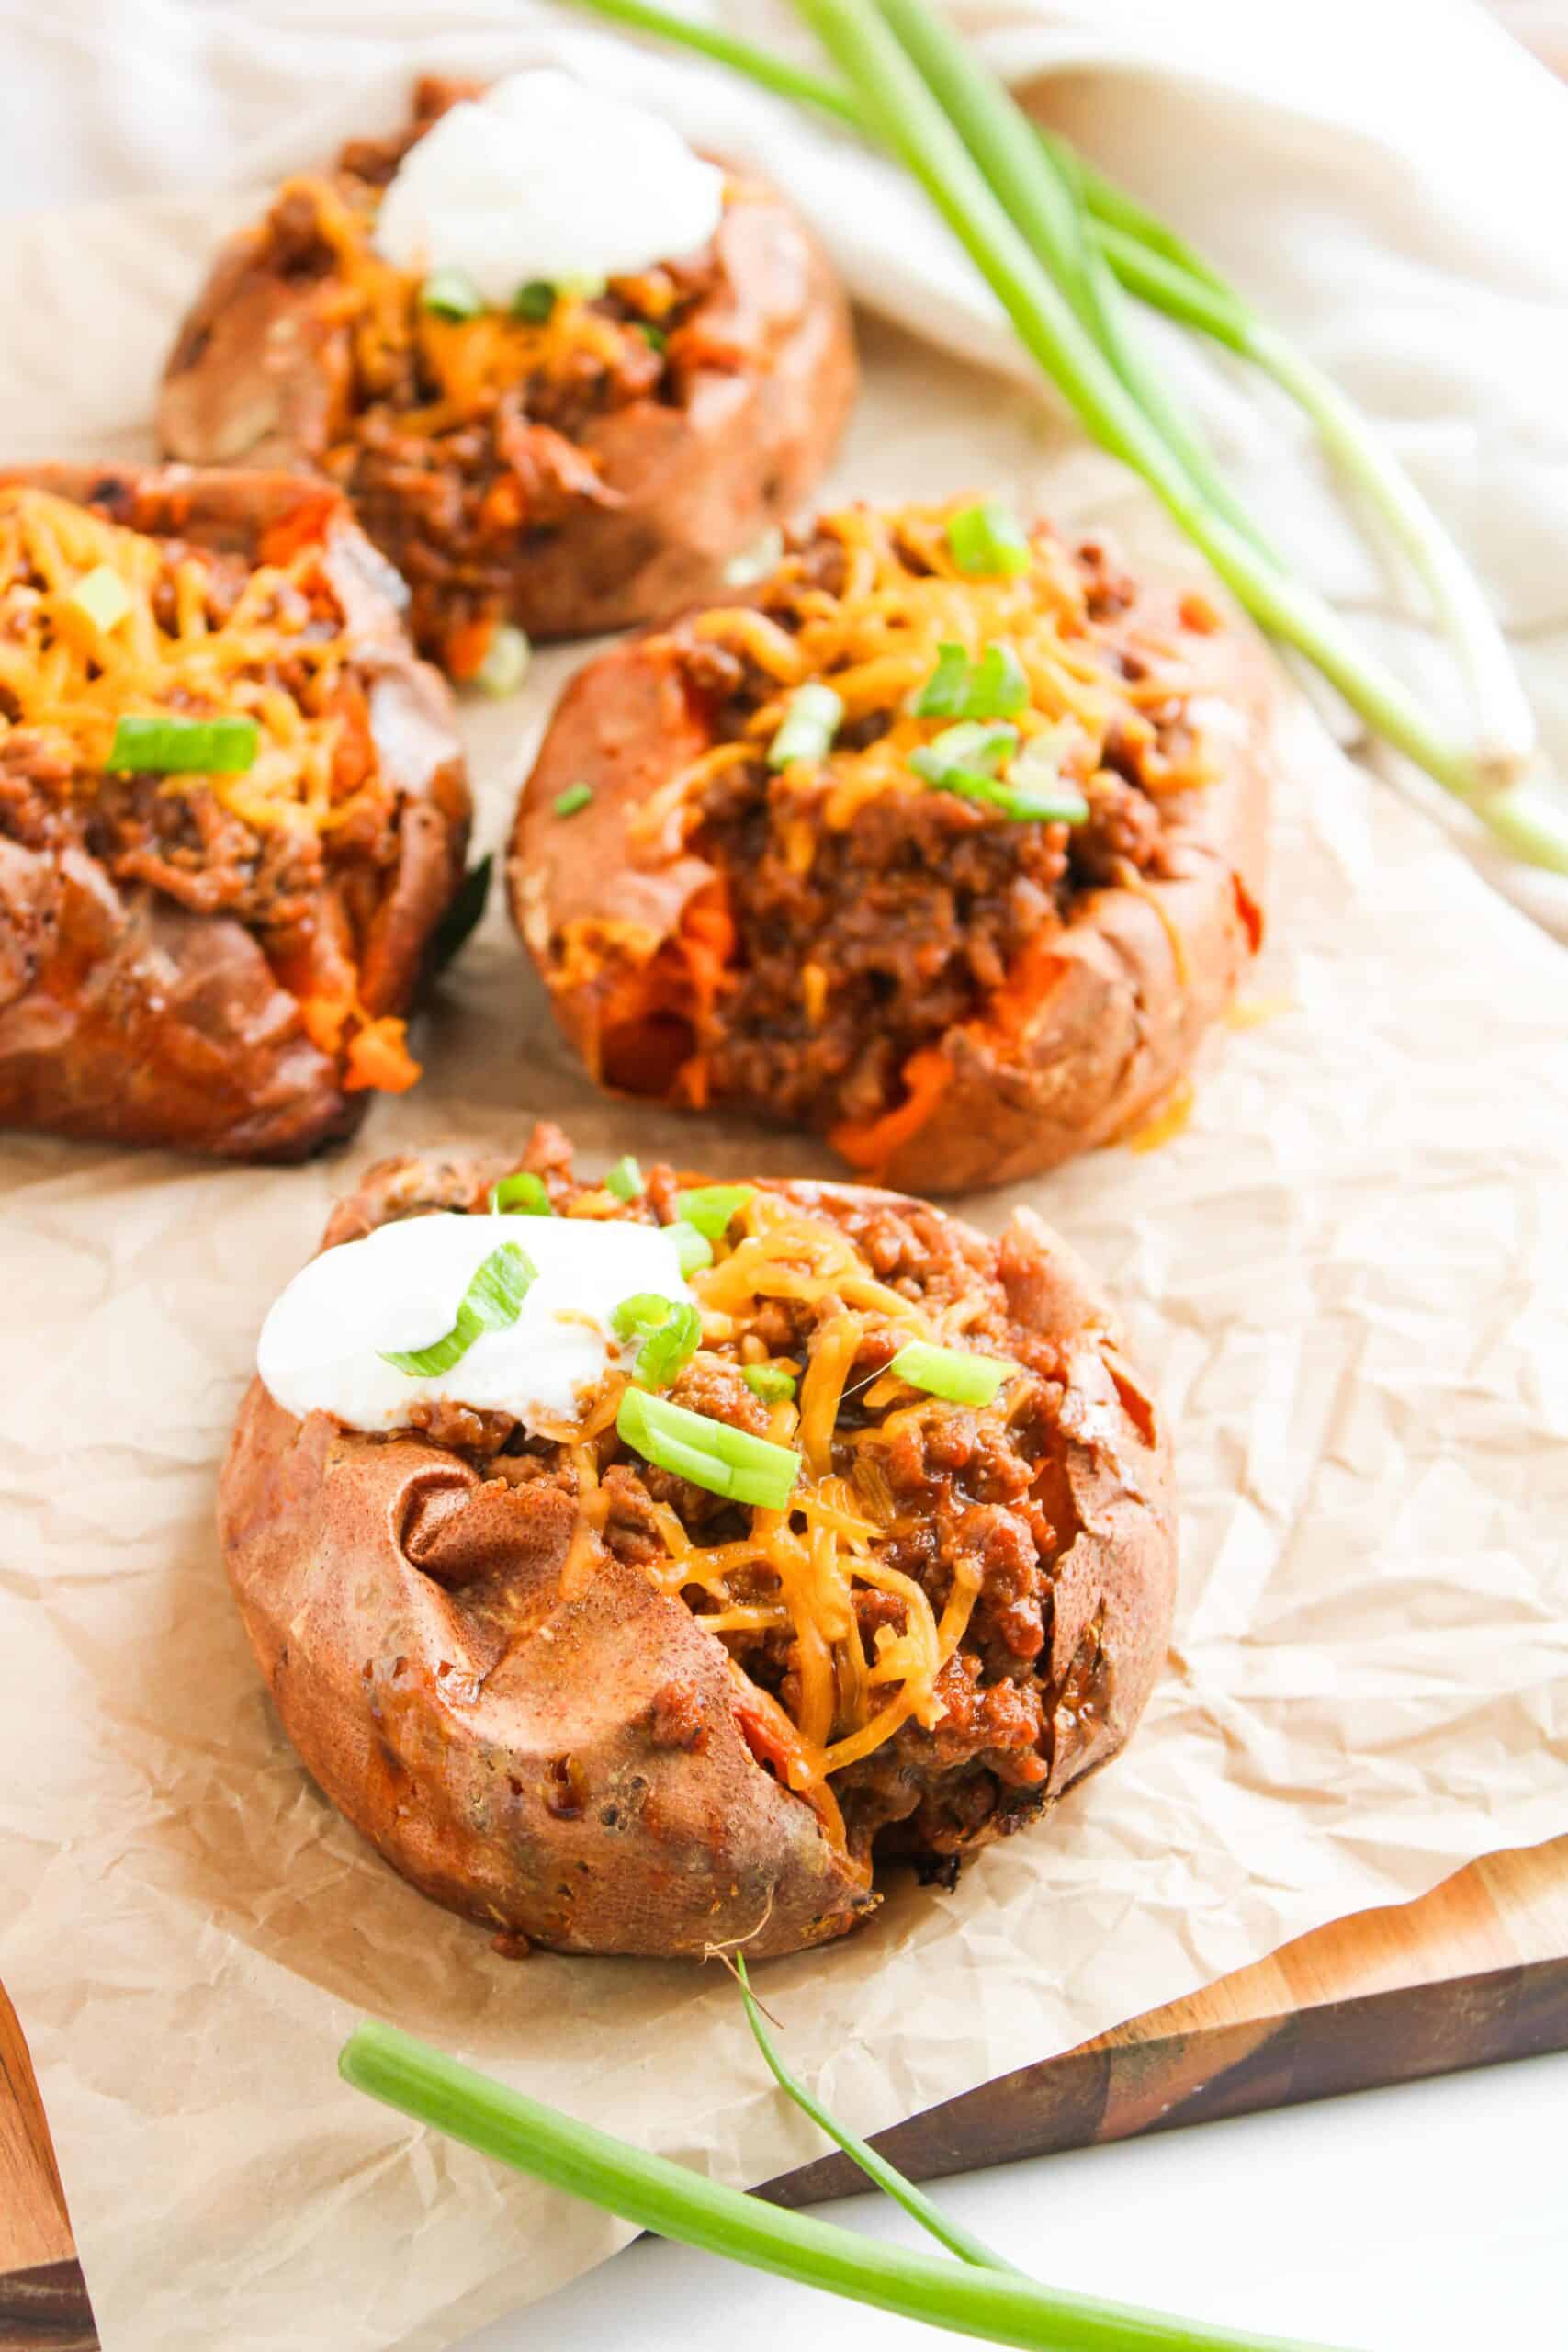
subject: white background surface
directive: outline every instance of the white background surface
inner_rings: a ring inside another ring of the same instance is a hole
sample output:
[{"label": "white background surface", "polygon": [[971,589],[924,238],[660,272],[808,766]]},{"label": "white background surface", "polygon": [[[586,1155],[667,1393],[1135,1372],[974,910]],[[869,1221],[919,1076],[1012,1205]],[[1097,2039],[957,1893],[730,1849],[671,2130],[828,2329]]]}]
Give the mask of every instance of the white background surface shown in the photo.
[{"label": "white background surface", "polygon": [[[939,2187],[943,2202],[1013,2259],[1055,2284],[1371,2352],[1556,2352],[1568,2344],[1568,2171],[1562,2146],[1568,2099],[1567,2054],[1004,2168]],[[626,2346],[721,2352],[802,2341],[818,2352],[934,2343],[926,2331],[646,2241],[550,2299],[472,2339],[470,2352],[517,2352],[535,2346],[606,2352]],[[1505,0],[1499,8],[1556,61],[1568,61],[1568,6],[1558,0]],[[6,168],[10,138],[0,151],[0,206],[51,201],[36,156],[19,172]],[[909,2238],[913,2227],[872,2198],[824,2211],[862,2229]],[[81,24],[96,0],[68,0],[62,20]],[[62,196],[72,184],[68,153],[61,153]]]}]

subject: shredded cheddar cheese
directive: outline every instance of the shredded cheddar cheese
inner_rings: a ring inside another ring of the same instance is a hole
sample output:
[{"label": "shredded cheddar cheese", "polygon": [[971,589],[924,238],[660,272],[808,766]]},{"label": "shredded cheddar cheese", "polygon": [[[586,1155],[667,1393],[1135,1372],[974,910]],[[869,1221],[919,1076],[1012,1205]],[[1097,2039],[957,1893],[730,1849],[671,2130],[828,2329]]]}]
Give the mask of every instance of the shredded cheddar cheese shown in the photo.
[{"label": "shredded cheddar cheese", "polygon": [[[374,752],[365,744],[363,703],[338,609],[322,575],[320,535],[251,570],[225,618],[212,617],[209,567],[201,560],[40,489],[0,488],[0,690],[16,718],[0,707],[0,738],[25,727],[64,753],[74,775],[90,789],[105,770],[121,716],[249,717],[258,725],[259,749],[254,764],[242,774],[166,777],[160,787],[170,794],[202,787],[225,809],[256,830],[288,824],[328,831],[349,820],[378,780]],[[80,581],[106,566],[125,590],[130,606],[111,627],[97,630],[83,624],[72,597]],[[293,692],[279,681],[285,667],[303,686]]]}]

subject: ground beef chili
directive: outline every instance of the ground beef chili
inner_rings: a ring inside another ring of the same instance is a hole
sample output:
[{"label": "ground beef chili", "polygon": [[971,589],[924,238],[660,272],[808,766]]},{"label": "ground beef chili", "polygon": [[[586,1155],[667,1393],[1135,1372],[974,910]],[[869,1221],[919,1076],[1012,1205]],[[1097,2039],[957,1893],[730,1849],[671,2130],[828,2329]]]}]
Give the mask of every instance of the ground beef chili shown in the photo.
[{"label": "ground beef chili", "polygon": [[[1106,1667],[1091,1634],[1062,1680],[1050,1670],[1054,1581],[1078,1531],[1063,1475],[1066,1397],[1055,1343],[1013,1319],[1004,1249],[922,1203],[850,1190],[759,1184],[718,1248],[715,1296],[732,1250],[786,1218],[791,1266],[811,1264],[811,1236],[825,1238],[847,1286],[874,1282],[889,1303],[852,1310],[859,1329],[831,1429],[830,1493],[873,1530],[864,1556],[888,1581],[851,1577],[852,1615],[838,1633],[832,1742],[842,1741],[899,1690],[891,1681],[857,1705],[853,1694],[889,1644],[908,1635],[915,1587],[939,1624],[959,1582],[975,1592],[962,1633],[937,1674],[931,1704],[828,1779],[851,1852],[906,1859],[940,1876],[966,1850],[1032,1819],[1093,1729]],[[728,1566],[721,1587],[681,1579],[671,1551],[671,1517],[694,1545],[734,1547],[757,1532],[751,1512],[642,1460],[620,1438],[607,1408],[626,1377],[611,1372],[607,1389],[581,1398],[573,1437],[533,1436],[502,1415],[430,1408],[413,1417],[421,1432],[496,1478],[541,1481],[597,1498],[591,1548],[646,1573],[715,1626],[739,1668],[736,1713],[760,1763],[788,1781],[803,1703],[801,1640],[779,1605],[781,1585],[761,1544],[751,1566]],[[778,1442],[807,1443],[789,1407],[783,1427],[745,1380],[744,1367],[773,1360],[806,1373],[850,1310],[831,1285],[811,1298],[770,1296],[739,1316],[714,1308],[700,1272],[693,1284],[705,1313],[704,1342],[669,1392],[674,1403]],[[950,1405],[884,1375],[911,1327],[898,1317],[905,1305],[959,1346],[1014,1367],[998,1396],[986,1408]],[[671,1222],[680,1185],[671,1168],[654,1167],[630,1203],[575,1178],[560,1131],[543,1125],[519,1164],[544,1178],[554,1215]],[[386,1189],[386,1215],[483,1209],[497,1176],[414,1163]],[[650,1736],[677,1748],[697,1735],[690,1694],[674,1683],[658,1694]],[[354,1238],[364,1225],[342,1223],[328,1240]],[[773,1625],[729,1623],[773,1610]]]},{"label": "ground beef chili", "polygon": [[[321,467],[349,495],[364,528],[404,576],[412,593],[410,626],[417,642],[459,679],[479,669],[509,597],[520,544],[553,534],[581,505],[615,503],[581,440],[592,423],[637,401],[681,405],[694,372],[728,364],[704,313],[721,278],[715,247],[609,282],[596,297],[560,296],[532,333],[496,313],[474,322],[434,319],[420,306],[420,283],[375,260],[369,245],[379,198],[407,152],[453,104],[481,95],[484,85],[428,76],[417,85],[412,120],[387,140],[349,141],[332,178],[297,178],[278,194],[264,224],[256,259],[293,285],[344,280],[345,322],[333,333],[333,413]],[[504,343],[502,364],[486,367],[480,342]],[[354,313],[355,288],[369,288],[365,312]],[[197,355],[184,348],[174,356],[176,369]]]}]

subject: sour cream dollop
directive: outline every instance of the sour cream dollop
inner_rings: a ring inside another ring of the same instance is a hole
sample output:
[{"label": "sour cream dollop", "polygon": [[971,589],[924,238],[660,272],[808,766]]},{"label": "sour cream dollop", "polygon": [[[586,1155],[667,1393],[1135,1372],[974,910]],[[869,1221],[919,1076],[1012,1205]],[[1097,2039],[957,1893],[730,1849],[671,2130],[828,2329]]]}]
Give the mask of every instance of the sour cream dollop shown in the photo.
[{"label": "sour cream dollop", "polygon": [[[412,1404],[444,1401],[513,1414],[532,1430],[540,1417],[558,1422],[574,1417],[580,1393],[622,1358],[610,1324],[615,1307],[634,1293],[656,1293],[679,1302],[692,1297],[668,1230],[628,1221],[439,1213],[397,1221],[316,1257],[288,1283],[265,1318],[258,1345],[257,1372],[276,1401],[297,1418],[321,1409],[353,1429],[378,1433],[406,1425]],[[537,1271],[513,1326],[482,1334],[446,1373],[415,1378],[382,1360],[384,1354],[428,1348],[452,1329],[469,1283],[483,1261],[503,1241],[520,1244]]]},{"label": "sour cream dollop", "polygon": [[723,209],[723,174],[696,156],[668,124],[641,108],[598,92],[553,68],[506,76],[479,99],[453,106],[409,152],[383,196],[373,241],[382,258],[412,275],[449,268],[466,276],[489,305],[504,308],[525,283],[599,279],[635,272],[697,250],[716,232]]}]

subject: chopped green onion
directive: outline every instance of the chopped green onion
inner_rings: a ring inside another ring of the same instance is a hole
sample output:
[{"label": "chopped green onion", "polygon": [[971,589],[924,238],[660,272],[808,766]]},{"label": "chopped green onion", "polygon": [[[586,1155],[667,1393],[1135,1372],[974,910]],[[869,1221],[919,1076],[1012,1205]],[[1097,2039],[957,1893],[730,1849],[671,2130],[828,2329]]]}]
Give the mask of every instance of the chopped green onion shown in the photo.
[{"label": "chopped green onion", "polygon": [[578,782],[567,787],[556,796],[553,804],[554,813],[560,818],[569,818],[589,806],[593,797],[592,788],[584,782]]},{"label": "chopped green onion", "polygon": [[663,354],[667,349],[669,339],[666,330],[649,322],[637,321],[637,331],[651,349],[657,353]]},{"label": "chopped green onion", "polygon": [[794,1400],[797,1385],[795,1378],[782,1367],[769,1363],[745,1365],[742,1369],[742,1377],[747,1386],[764,1403],[773,1404]]},{"label": "chopped green onion", "polygon": [[917,747],[909,755],[911,768],[925,781],[938,787],[960,788],[950,781],[954,776],[971,776],[983,782],[995,776],[1004,757],[1016,749],[1019,741],[1018,729],[1009,722],[964,721],[942,731],[928,744]]},{"label": "chopped green onion", "polygon": [[451,1369],[484,1332],[508,1329],[515,1322],[537,1270],[518,1243],[502,1243],[487,1256],[472,1277],[449,1333],[427,1347],[412,1351],[379,1351],[382,1360],[413,1378],[430,1377]]},{"label": "chopped green onion", "polygon": [[1018,742],[1017,729],[1007,722],[965,721],[943,731],[928,745],[917,747],[908,756],[911,769],[931,786],[993,806],[1014,821],[1083,821],[1089,814],[1088,804],[1075,787],[1063,784],[1053,766],[1046,772],[1026,766],[1026,753],[1011,763],[1003,780],[995,773],[1006,752]]},{"label": "chopped green onion", "polygon": [[108,770],[152,773],[237,774],[246,772],[254,763],[260,738],[256,720],[246,718],[205,719],[171,717],[119,718],[107,763]]},{"label": "chopped green onion", "polygon": [[625,1155],[605,1173],[603,1187],[622,1201],[628,1202],[642,1195],[645,1182],[638,1161],[632,1155]]},{"label": "chopped green onion", "polygon": [[681,1272],[688,1279],[695,1272],[712,1264],[715,1253],[711,1242],[692,1225],[681,1218],[664,1229],[671,1234],[675,1245]]},{"label": "chopped green onion", "polygon": [[603,275],[586,273],[564,277],[558,282],[558,290],[561,297],[586,302],[595,300],[604,295],[607,288],[607,280]]},{"label": "chopped green onion", "polygon": [[462,321],[479,315],[487,307],[482,295],[464,272],[444,267],[433,272],[424,278],[420,290],[420,301],[423,308],[433,314],[450,321]]},{"label": "chopped green onion", "polygon": [[701,1340],[701,1318],[698,1309],[690,1302],[668,1302],[669,1313],[646,1338],[634,1364],[634,1376],[640,1385],[656,1389],[668,1388],[696,1352]]},{"label": "chopped green onion", "polygon": [[1060,821],[1073,826],[1085,822],[1090,814],[1089,802],[1081,788],[1060,774],[1059,750],[1051,735],[1043,735],[1031,739],[1006,770],[1005,787],[1021,806],[1027,804],[1029,815],[1043,821]]},{"label": "chopped green onion", "polygon": [[644,1340],[634,1364],[634,1377],[645,1385],[656,1388],[667,1387],[696,1351],[701,1337],[701,1319],[697,1309],[689,1301],[676,1301],[659,1294],[640,1293],[623,1300],[612,1313],[612,1329],[623,1341],[641,1335]]},{"label": "chopped green onion", "polygon": [[535,1216],[549,1216],[555,1214],[545,1182],[536,1172],[523,1170],[505,1177],[492,1188],[490,1197],[490,1210],[492,1215],[515,1213]]},{"label": "chopped green onion", "polygon": [[864,2237],[816,2216],[784,2209],[626,2143],[495,2081],[389,2025],[366,2020],[339,2053],[339,2074],[349,2086],[514,2169],[617,2215],[644,2230],[953,2333],[1027,2352],[1312,2352],[1308,2346],[1049,2289],[1019,2275]]},{"label": "chopped green onion", "polygon": [[752,1198],[756,1188],[750,1184],[707,1186],[677,1192],[676,1205],[678,1216],[711,1242],[722,1239],[731,1220]]},{"label": "chopped green onion", "polygon": [[623,1394],[615,1424],[622,1439],[647,1460],[724,1498],[759,1508],[784,1510],[799,1476],[800,1457],[796,1453],[632,1386]]},{"label": "chopped green onion", "polygon": [[509,623],[499,623],[493,628],[487,651],[471,682],[478,691],[491,698],[502,698],[515,692],[523,684],[530,666],[532,649],[525,632]]},{"label": "chopped green onion", "polygon": [[988,500],[961,510],[950,518],[947,527],[948,546],[960,570],[970,576],[1016,578],[1028,571],[1032,559],[1027,536],[1018,519],[999,500]]},{"label": "chopped green onion", "polygon": [[954,1404],[982,1406],[990,1402],[1005,1381],[1019,1369],[1010,1362],[916,1340],[901,1346],[886,1369],[911,1386]]},{"label": "chopped green onion", "polygon": [[518,288],[511,305],[511,313],[513,318],[528,323],[545,323],[551,318],[558,300],[556,287],[548,281],[535,280],[526,282]]},{"label": "chopped green onion", "polygon": [[131,609],[131,598],[119,573],[107,561],[93,568],[76,582],[64,601],[103,635],[113,629]]},{"label": "chopped green onion", "polygon": [[833,689],[818,682],[799,686],[789,697],[785,717],[771,742],[766,758],[770,768],[781,769],[795,762],[821,760],[827,753],[844,715],[841,699]]},{"label": "chopped green onion", "polygon": [[972,664],[961,645],[943,642],[939,648],[938,665],[908,707],[917,717],[948,717],[978,721],[1011,718],[1027,707],[1030,697],[1028,682],[1015,650],[1003,640],[987,645],[978,662]]}]

